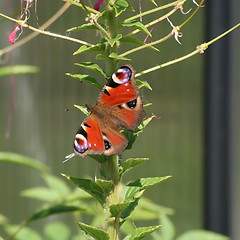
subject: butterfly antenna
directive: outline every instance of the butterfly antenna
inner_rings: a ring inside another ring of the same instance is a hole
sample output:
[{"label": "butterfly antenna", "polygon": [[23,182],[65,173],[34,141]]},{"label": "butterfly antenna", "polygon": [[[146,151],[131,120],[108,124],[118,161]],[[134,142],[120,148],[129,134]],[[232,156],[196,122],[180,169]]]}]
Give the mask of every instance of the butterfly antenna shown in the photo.
[{"label": "butterfly antenna", "polygon": [[72,158],[77,154],[74,153],[72,153],[70,154],[66,156],[65,155],[65,160],[62,162],[64,163],[71,159]]}]

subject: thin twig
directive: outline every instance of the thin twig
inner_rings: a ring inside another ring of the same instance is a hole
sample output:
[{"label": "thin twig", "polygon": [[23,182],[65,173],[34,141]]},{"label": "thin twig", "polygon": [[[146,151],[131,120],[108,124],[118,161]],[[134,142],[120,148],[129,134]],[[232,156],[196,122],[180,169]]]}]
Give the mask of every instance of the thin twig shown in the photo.
[{"label": "thin twig", "polygon": [[200,45],[192,52],[184,56],[168,62],[164,63],[148,69],[140,72],[140,73],[135,74],[135,76],[136,78],[143,75],[148,73],[159,69],[165,67],[169,66],[178,62],[180,62],[189,58],[199,53],[204,53],[205,50],[212,44],[216,41],[228,34],[237,28],[240,27],[240,22],[230,29],[226,31],[222,34],[218,36],[210,41],[206,43],[204,43]]}]

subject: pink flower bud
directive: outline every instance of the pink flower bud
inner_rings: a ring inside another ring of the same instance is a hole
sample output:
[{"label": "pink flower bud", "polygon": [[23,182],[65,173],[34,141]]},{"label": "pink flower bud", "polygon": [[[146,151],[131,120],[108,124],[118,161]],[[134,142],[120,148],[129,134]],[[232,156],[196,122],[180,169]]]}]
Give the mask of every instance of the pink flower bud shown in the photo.
[{"label": "pink flower bud", "polygon": [[15,42],[15,37],[17,32],[20,31],[20,27],[18,26],[17,26],[12,33],[11,32],[8,36],[9,43],[10,41],[13,45]]},{"label": "pink flower bud", "polygon": [[98,11],[99,11],[100,8],[100,4],[104,3],[104,0],[98,0],[96,4],[94,5],[94,9]]}]

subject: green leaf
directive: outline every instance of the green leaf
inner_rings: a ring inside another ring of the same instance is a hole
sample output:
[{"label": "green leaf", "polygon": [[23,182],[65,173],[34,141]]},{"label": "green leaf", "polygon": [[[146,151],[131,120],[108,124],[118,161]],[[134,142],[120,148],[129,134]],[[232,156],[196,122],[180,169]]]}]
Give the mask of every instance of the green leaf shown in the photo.
[{"label": "green leaf", "polygon": [[121,226],[131,214],[134,210],[136,206],[137,206],[140,199],[141,198],[136,198],[132,201],[130,201],[130,203],[121,213],[119,217],[119,225]]},{"label": "green leaf", "polygon": [[122,35],[121,34],[117,34],[115,37],[108,39],[106,39],[111,47],[113,47],[122,37]]},{"label": "green leaf", "polygon": [[28,65],[12,65],[14,66],[10,66],[0,67],[0,77],[8,76],[13,75],[17,75],[30,74],[34,74],[40,71],[39,67]]},{"label": "green leaf", "polygon": [[158,239],[171,240],[175,239],[175,229],[173,224],[170,220],[166,215],[162,215],[160,219],[161,221],[161,225],[163,226],[159,232],[161,237],[160,238],[156,238]]},{"label": "green leaf", "polygon": [[149,158],[130,158],[126,160],[125,160],[120,167],[120,174],[122,175],[133,168],[134,167],[140,165],[140,164],[145,162],[149,160]]},{"label": "green leaf", "polygon": [[97,54],[95,58],[97,59],[95,60],[106,60],[107,59],[106,55],[102,54]]},{"label": "green leaf", "polygon": [[86,45],[81,46],[78,50],[73,53],[73,55],[81,54],[83,53],[94,52],[98,51],[96,52],[101,52],[105,50],[105,45],[103,44],[99,44],[95,45],[91,47],[85,46]]},{"label": "green leaf", "polygon": [[144,42],[140,41],[138,38],[131,36],[125,36],[123,37],[118,41],[126,43],[132,43],[140,45],[144,45]]},{"label": "green leaf", "polygon": [[94,180],[88,179],[81,179],[65,175],[66,174],[61,174],[71,181],[80,188],[91,195],[102,205],[104,205],[106,201],[106,198],[111,192],[114,187],[112,181],[103,180],[99,179],[95,182]]},{"label": "green leaf", "polygon": [[124,27],[132,27],[141,31],[147,34],[148,35],[152,36],[151,34],[145,26],[140,22],[136,20],[131,20],[133,21],[123,22],[120,24]]},{"label": "green leaf", "polygon": [[203,230],[192,230],[185,233],[184,233],[178,237],[177,238],[176,240],[230,240],[230,238],[226,236],[212,232]]},{"label": "green leaf", "polygon": [[159,218],[163,216],[170,215],[174,214],[174,210],[160,205],[153,202],[149,199],[145,198],[142,196],[140,201],[139,202],[138,207],[138,211],[136,212],[134,212],[133,217],[136,221],[141,220],[139,221],[146,220],[159,220]]},{"label": "green leaf", "polygon": [[122,212],[132,203],[131,201],[127,201],[122,203],[117,204],[113,204],[109,206],[110,214],[111,212],[111,217],[119,217]]},{"label": "green leaf", "polygon": [[128,6],[128,2],[124,0],[116,0],[114,4],[112,4],[112,7],[114,7],[116,13],[116,17],[120,15],[123,11],[125,11]]},{"label": "green leaf", "polygon": [[57,214],[69,212],[81,211],[85,209],[74,206],[60,205],[56,205],[58,206],[55,206],[41,210],[35,213],[30,217],[29,217],[27,221],[29,222],[37,220],[43,218],[45,218],[52,215]]},{"label": "green leaf", "polygon": [[99,73],[103,75],[104,77],[104,78],[108,79],[108,76],[107,75],[102,68],[99,68],[101,67],[97,64],[92,62],[84,62],[80,63],[75,63],[75,65],[79,66],[84,67],[91,70]]},{"label": "green leaf", "polygon": [[90,75],[74,74],[66,73],[66,75],[80,80],[89,84],[99,89],[102,89],[103,87],[103,85],[97,82],[95,78],[88,76]]},{"label": "green leaf", "polygon": [[70,239],[71,232],[69,228],[64,224],[60,222],[49,222],[44,228],[44,239],[55,240],[65,240]]},{"label": "green leaf", "polygon": [[[145,43],[141,41],[137,38],[132,36],[126,36],[124,37],[123,37],[119,40],[120,42],[131,43],[137,44],[143,46],[141,45],[146,45]],[[153,50],[155,50],[159,52],[160,50],[155,47],[151,46],[146,47],[149,48]]]},{"label": "green leaf", "polygon": [[70,189],[64,181],[58,177],[51,175],[44,175],[43,177],[45,181],[49,187],[51,189],[59,194],[59,196],[64,197],[65,197],[71,193],[71,191]]},{"label": "green leaf", "polygon": [[137,195],[137,198],[139,194],[141,195],[143,190],[144,190],[161,182],[169,178],[171,176],[168,176],[164,177],[159,177],[145,178],[141,178],[133,182],[131,182],[124,187],[122,193],[123,198],[126,200],[133,200]]},{"label": "green leaf", "polygon": [[152,89],[148,82],[147,81],[137,80],[136,81],[139,89],[143,87],[148,88],[146,89],[152,90]]},{"label": "green leaf", "polygon": [[98,29],[95,25],[91,23],[86,23],[88,24],[83,24],[79,26],[68,29],[67,32],[73,31],[86,30],[93,29],[97,30]]},{"label": "green leaf", "polygon": [[45,165],[31,158],[18,154],[7,152],[0,152],[0,162],[7,162],[11,163],[18,164],[30,167],[40,171],[44,172],[48,170],[48,167]]},{"label": "green leaf", "polygon": [[85,115],[89,115],[90,113],[88,109],[86,108],[88,107],[78,106],[80,105],[75,105],[73,106],[77,108],[85,114]]},{"label": "green leaf", "polygon": [[103,230],[99,229],[95,227],[93,227],[89,225],[79,222],[78,224],[82,231],[83,229],[84,233],[88,236],[90,236],[95,240],[109,240],[110,238],[108,234],[108,233]]},{"label": "green leaf", "polygon": [[33,188],[27,189],[21,192],[21,196],[25,197],[32,198],[43,201],[50,202],[55,202],[59,201],[59,195],[56,191],[52,191],[51,189],[43,187],[37,187]]},{"label": "green leaf", "polygon": [[131,149],[133,144],[135,141],[137,137],[150,122],[154,117],[155,116],[152,116],[142,121],[140,125],[138,126],[134,132],[130,131],[125,129],[123,133],[126,137],[128,140],[128,145],[126,149]]},{"label": "green leaf", "polygon": [[124,238],[123,240],[139,240],[149,235],[154,231],[158,229],[161,226],[159,225],[157,226],[152,226],[146,227],[136,228],[131,235]]},{"label": "green leaf", "polygon": [[119,55],[113,52],[113,53],[110,54],[109,57],[117,60],[127,61],[131,61],[131,59],[119,56]]}]

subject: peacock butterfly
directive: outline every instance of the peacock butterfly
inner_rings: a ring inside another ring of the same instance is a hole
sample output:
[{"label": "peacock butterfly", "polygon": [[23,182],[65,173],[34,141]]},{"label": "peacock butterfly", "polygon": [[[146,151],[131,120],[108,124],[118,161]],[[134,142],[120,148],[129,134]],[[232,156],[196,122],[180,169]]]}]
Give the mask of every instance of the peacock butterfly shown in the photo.
[{"label": "peacock butterfly", "polygon": [[135,78],[135,71],[131,65],[126,64],[117,69],[115,73],[113,73],[107,84],[103,88],[98,98],[95,106],[90,105],[86,107],[91,113],[82,123],[76,134],[73,144],[74,153],[82,157],[91,154],[103,154],[107,156],[114,154],[120,155],[127,146],[128,142],[124,135],[119,131],[122,127],[132,131],[134,131],[143,119],[144,115],[145,115],[142,104],[142,99],[139,93]]}]

